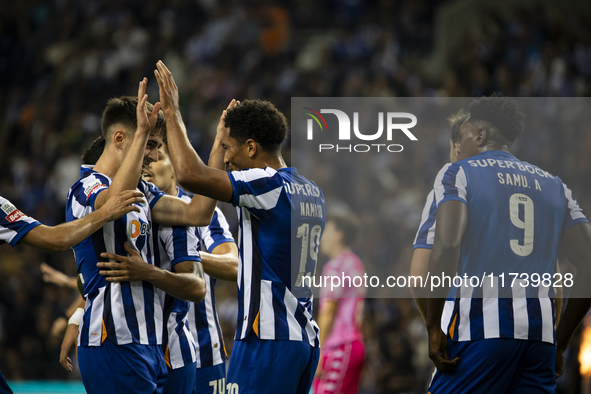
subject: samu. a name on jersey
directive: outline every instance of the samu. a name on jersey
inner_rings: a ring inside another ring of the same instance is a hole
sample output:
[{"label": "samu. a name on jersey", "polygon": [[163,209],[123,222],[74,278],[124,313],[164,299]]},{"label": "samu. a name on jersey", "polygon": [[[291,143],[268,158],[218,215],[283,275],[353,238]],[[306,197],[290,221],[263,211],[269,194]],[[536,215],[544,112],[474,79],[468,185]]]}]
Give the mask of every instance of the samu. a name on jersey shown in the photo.
[{"label": "samu. a name on jersey", "polygon": [[[500,184],[504,184],[519,187],[527,188],[531,188],[531,187],[526,176],[521,174],[501,173],[497,173],[498,179]],[[542,189],[537,179],[534,179],[535,190],[542,190]]]}]

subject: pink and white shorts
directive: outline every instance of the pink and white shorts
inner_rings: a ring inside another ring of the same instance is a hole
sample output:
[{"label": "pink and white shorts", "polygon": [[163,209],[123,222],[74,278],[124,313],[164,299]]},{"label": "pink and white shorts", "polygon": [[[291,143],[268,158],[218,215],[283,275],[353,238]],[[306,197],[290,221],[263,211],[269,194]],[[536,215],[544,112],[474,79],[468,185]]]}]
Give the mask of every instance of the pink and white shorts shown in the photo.
[{"label": "pink and white shorts", "polygon": [[320,379],[315,379],[313,384],[314,388],[314,394],[357,394],[365,352],[364,346],[361,341],[356,341],[347,343],[328,349],[323,349],[322,354],[321,364],[323,368],[323,373]]}]

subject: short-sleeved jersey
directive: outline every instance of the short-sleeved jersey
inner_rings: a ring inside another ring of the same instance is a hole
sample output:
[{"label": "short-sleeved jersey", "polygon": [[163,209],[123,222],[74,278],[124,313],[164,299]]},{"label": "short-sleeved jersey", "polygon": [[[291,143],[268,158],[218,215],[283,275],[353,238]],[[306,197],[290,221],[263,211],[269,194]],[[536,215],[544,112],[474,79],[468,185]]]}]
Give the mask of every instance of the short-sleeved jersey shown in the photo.
[{"label": "short-sleeved jersey", "polygon": [[413,245],[413,249],[432,249],[434,240],[436,220],[437,207],[434,196],[434,190],[431,190],[427,197],[421,216],[421,221]]},{"label": "short-sleeved jersey", "polygon": [[42,224],[32,218],[27,216],[19,210],[8,200],[0,196],[0,245],[4,243],[8,243],[13,247],[18,243],[20,239],[28,233],[32,229]]},{"label": "short-sleeved jersey", "polygon": [[[215,290],[216,279],[204,274],[207,286],[207,292],[203,301],[198,304],[192,302],[189,314],[189,323],[196,343],[198,347],[197,368],[205,368],[223,363],[227,359],[222,332],[216,307]],[[234,240],[229,229],[229,225],[225,217],[220,209],[217,207],[212,219],[208,226],[196,228],[200,243],[200,250],[212,253],[215,248],[219,245],[228,242],[234,243]]]},{"label": "short-sleeved jersey", "polygon": [[[137,189],[145,195],[147,203],[136,204],[140,209],[140,213],[133,211],[115,221],[110,222],[73,248],[75,255],[78,273],[84,285],[85,310],[79,333],[79,346],[100,346],[107,339],[118,345],[133,343],[148,345],[162,345],[162,305],[153,285],[145,281],[115,283],[107,282],[105,277],[101,276],[96,265],[98,261],[107,261],[99,255],[106,252],[125,256],[124,242],[139,252],[144,260],[150,264],[154,264],[154,248],[152,234],[151,209],[164,194],[153,185],[140,181]],[[66,220],[71,221],[84,217],[95,210],[94,204],[99,193],[109,187],[112,181],[109,177],[92,170],[93,166],[82,166],[80,180],[75,183],[69,191],[66,209]]]},{"label": "short-sleeved jersey", "polygon": [[[157,289],[163,308],[163,347],[165,360],[169,369],[178,369],[195,362],[197,357],[196,343],[188,319],[191,302],[186,301],[175,298],[161,290]],[[187,261],[201,261],[198,247],[199,243],[195,227],[173,226],[162,226],[157,223],[153,223],[153,231],[155,250],[155,264],[162,269],[174,272],[176,264]],[[179,188],[178,198],[183,195]]]},{"label": "short-sleeved jersey", "polygon": [[239,255],[238,290],[239,307],[236,340],[244,339],[252,333],[265,340],[287,340],[304,341],[315,347],[319,346],[318,327],[312,316],[313,294],[301,276],[314,274],[319,244],[325,221],[324,197],[320,188],[302,176],[293,168],[284,168],[277,170],[270,168],[255,168],[229,173],[233,189],[232,204],[237,207],[239,223],[239,237],[238,241]]},{"label": "short-sleeved jersey", "polygon": [[[322,345],[326,349],[335,347],[343,344],[361,340],[361,336],[358,318],[365,298],[365,288],[353,286],[352,284],[348,284],[332,289],[324,286],[321,290],[320,308],[323,308],[327,298],[339,298],[338,308],[330,335]],[[327,262],[322,271],[322,277],[344,276],[348,276],[352,278],[356,276],[362,277],[365,273],[365,269],[359,257],[350,251],[342,254]]]},{"label": "short-sleeved jersey", "polygon": [[[438,207],[447,201],[459,201],[467,205],[468,213],[466,229],[462,240],[459,273],[471,276],[493,275],[492,279],[488,278],[481,287],[463,286],[457,289],[453,320],[449,330],[454,340],[461,341],[489,338],[513,338],[554,343],[554,292],[552,287],[527,285],[519,280],[512,286],[510,273],[543,274],[555,274],[558,244],[562,233],[575,224],[588,221],[569,190],[560,179],[537,167],[519,160],[509,153],[501,151],[488,151],[474,157],[445,166],[439,173],[435,182],[435,199]],[[498,277],[505,274],[504,286]]]}]

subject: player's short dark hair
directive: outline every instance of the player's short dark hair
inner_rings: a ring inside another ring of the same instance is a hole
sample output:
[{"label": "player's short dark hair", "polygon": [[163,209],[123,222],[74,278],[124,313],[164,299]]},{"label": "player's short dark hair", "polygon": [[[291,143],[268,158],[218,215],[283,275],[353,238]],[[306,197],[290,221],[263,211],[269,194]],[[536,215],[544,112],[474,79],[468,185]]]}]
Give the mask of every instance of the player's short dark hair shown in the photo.
[{"label": "player's short dark hair", "polygon": [[515,100],[498,94],[494,94],[489,97],[483,97],[473,100],[469,107],[470,118],[469,122],[479,121],[488,123],[495,128],[498,133],[512,144],[517,139],[524,129],[524,119],[525,115]]},{"label": "player's short dark hair", "polygon": [[356,215],[350,212],[336,212],[328,215],[327,218],[327,222],[331,221],[334,223],[337,230],[343,232],[343,243],[349,247],[355,243],[360,226],[360,222]]},{"label": "player's short dark hair", "polygon": [[105,140],[102,135],[94,140],[90,147],[83,153],[81,157],[83,164],[92,165],[96,164],[96,163],[102,154],[104,150],[105,146]]},{"label": "player's short dark hair", "polygon": [[245,100],[244,102],[228,111],[225,120],[225,126],[230,128],[230,136],[242,144],[248,139],[252,139],[260,145],[264,151],[271,153],[278,152],[283,141],[287,136],[288,128],[286,117],[269,101],[257,100]]},{"label": "player's short dark hair", "polygon": [[452,114],[451,116],[446,119],[450,127],[451,133],[451,139],[454,144],[460,142],[460,129],[461,125],[465,122],[469,115],[468,111],[461,109],[456,113]]},{"label": "player's short dark hair", "polygon": [[[138,101],[137,97],[129,96],[123,96],[116,98],[112,98],[108,100],[107,105],[103,113],[101,121],[101,129],[103,138],[108,139],[107,134],[111,126],[118,124],[122,124],[134,132],[137,128],[137,115],[136,111]],[[166,124],[163,112],[160,110],[152,135],[164,136],[166,132]],[[147,105],[148,110],[152,111],[153,105],[148,102]]]}]

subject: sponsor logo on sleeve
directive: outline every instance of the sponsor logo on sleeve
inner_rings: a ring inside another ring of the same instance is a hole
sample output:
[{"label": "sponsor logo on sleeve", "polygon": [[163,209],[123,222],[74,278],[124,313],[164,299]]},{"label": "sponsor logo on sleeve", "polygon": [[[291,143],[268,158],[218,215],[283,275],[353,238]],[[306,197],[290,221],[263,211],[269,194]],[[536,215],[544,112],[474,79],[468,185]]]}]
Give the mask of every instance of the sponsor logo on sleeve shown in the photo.
[{"label": "sponsor logo on sleeve", "polygon": [[89,196],[99,189],[103,187],[107,187],[98,179],[96,180],[85,188],[84,192],[88,200]]},{"label": "sponsor logo on sleeve", "polygon": [[16,208],[12,203],[8,202],[7,202],[0,206],[0,208],[6,215],[6,220],[11,223],[15,222],[25,217],[26,217],[26,215]]}]

